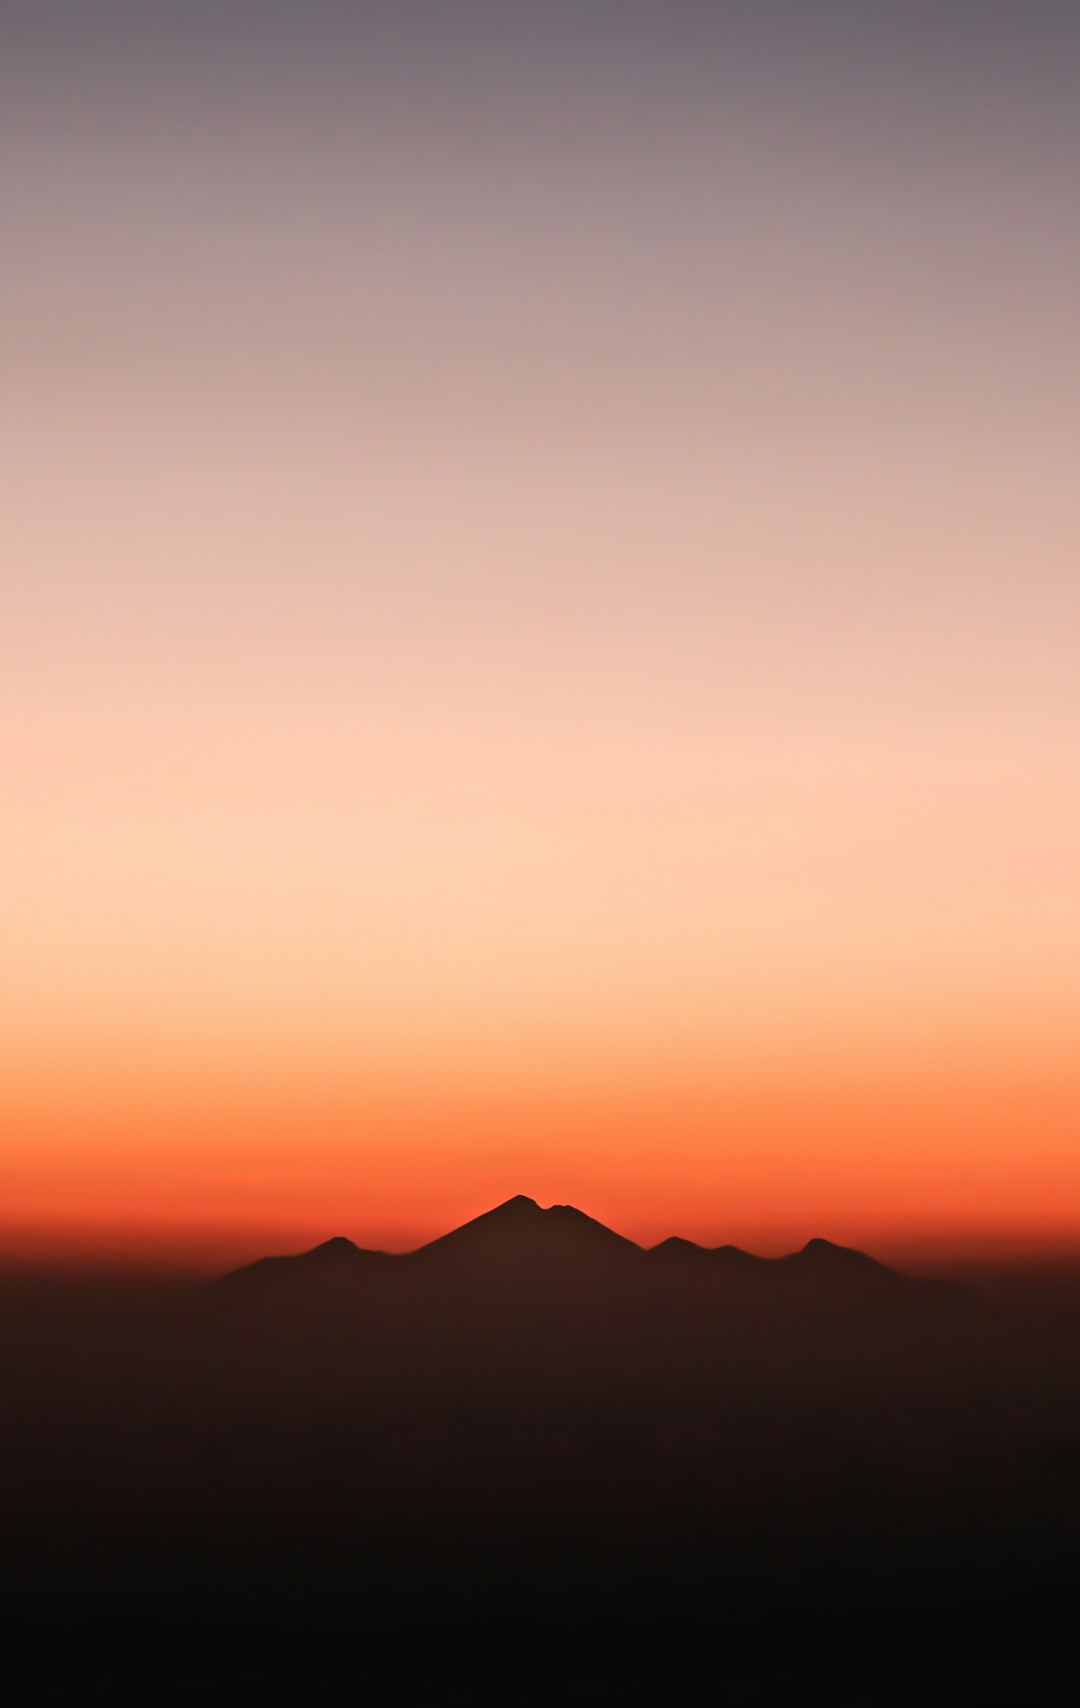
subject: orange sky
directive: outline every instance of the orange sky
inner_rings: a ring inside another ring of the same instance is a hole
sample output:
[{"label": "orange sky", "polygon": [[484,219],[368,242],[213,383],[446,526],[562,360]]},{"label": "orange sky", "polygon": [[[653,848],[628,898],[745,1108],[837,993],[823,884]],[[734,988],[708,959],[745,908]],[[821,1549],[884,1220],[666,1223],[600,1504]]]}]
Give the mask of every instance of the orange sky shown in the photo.
[{"label": "orange sky", "polygon": [[216,1263],[337,1233],[405,1247],[516,1192],[578,1204],[642,1240],[677,1232],[776,1251],[818,1233],[891,1251],[1080,1241],[1080,514],[1075,475],[1080,386],[1072,324],[1080,272],[1074,211],[1075,109],[1056,70],[1076,47],[1070,27],[1025,60],[998,20],[976,38],[817,39],[794,7],[783,31],[743,30],[720,52],[699,12],[664,44],[574,21],[486,35],[448,60],[436,40],[386,21],[362,49],[334,7],[305,41],[271,4],[256,59],[200,9],[109,46],[109,0],[90,39],[22,26],[0,160],[21,162],[5,316],[5,603],[0,662],[4,850],[0,913],[0,1253]]}]

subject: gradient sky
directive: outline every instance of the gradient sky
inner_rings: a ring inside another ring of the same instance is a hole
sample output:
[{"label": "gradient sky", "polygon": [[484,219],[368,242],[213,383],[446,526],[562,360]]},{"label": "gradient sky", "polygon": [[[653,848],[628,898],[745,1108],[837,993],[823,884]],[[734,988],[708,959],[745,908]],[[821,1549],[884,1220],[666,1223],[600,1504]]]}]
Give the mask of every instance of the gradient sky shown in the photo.
[{"label": "gradient sky", "polygon": [[1080,425],[1079,10],[1071,4],[558,4],[0,3],[2,529],[0,1005],[0,1253],[134,1255],[214,1263],[337,1233],[407,1246],[517,1191],[586,1208],[640,1239],[676,1232],[775,1250],[821,1233],[879,1249],[1080,1241]]}]

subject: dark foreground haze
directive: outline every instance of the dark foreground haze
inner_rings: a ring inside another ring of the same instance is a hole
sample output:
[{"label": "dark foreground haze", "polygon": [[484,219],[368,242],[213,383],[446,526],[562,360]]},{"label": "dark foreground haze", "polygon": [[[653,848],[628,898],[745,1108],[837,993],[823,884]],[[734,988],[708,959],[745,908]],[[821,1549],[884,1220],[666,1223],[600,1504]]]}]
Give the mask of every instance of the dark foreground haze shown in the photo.
[{"label": "dark foreground haze", "polygon": [[646,1252],[575,1210],[515,1199],[406,1258],[334,1240],[299,1258],[264,1261],[210,1285],[5,1275],[2,1282],[2,1683],[9,1702],[315,1700],[665,1701],[1004,1704],[1073,1702],[1078,1684],[1073,1577],[1080,1534],[1080,1318],[1069,1274],[917,1281],[822,1240],[778,1261],[673,1240]]}]

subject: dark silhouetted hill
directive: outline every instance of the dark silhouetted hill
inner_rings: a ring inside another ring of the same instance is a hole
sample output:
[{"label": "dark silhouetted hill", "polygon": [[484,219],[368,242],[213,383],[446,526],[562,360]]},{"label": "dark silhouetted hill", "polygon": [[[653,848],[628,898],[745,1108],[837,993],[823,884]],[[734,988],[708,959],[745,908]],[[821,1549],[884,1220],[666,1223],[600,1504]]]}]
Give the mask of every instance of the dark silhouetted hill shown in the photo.
[{"label": "dark silhouetted hill", "polygon": [[519,1195],[431,1242],[412,1256],[424,1264],[497,1266],[517,1272],[527,1267],[554,1279],[567,1265],[573,1268],[618,1262],[641,1255],[639,1247],[574,1207],[565,1204],[543,1209],[533,1199]]},{"label": "dark silhouetted hill", "polygon": [[281,1288],[323,1285],[383,1268],[392,1261],[388,1253],[361,1248],[347,1238],[336,1236],[303,1253],[293,1255],[265,1257],[225,1275],[217,1285],[232,1290],[247,1290],[264,1286]]}]

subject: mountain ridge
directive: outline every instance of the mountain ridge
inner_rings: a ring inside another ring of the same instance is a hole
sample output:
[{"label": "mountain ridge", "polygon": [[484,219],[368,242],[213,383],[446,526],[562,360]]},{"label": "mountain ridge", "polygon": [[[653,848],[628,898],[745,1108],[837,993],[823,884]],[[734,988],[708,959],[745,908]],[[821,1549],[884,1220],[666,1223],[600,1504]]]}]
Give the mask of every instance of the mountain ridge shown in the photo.
[{"label": "mountain ridge", "polygon": [[344,1235],[335,1235],[300,1253],[269,1255],[229,1272],[219,1280],[228,1284],[248,1278],[308,1274],[343,1275],[444,1265],[452,1261],[474,1268],[489,1263],[511,1263],[528,1257],[554,1267],[615,1258],[644,1266],[767,1275],[799,1270],[818,1275],[859,1273],[906,1281],[912,1280],[864,1252],[815,1235],[797,1250],[770,1258],[729,1243],[710,1247],[674,1234],[652,1246],[642,1246],[570,1204],[542,1205],[524,1194],[517,1194],[418,1247],[399,1254],[360,1246]]}]

